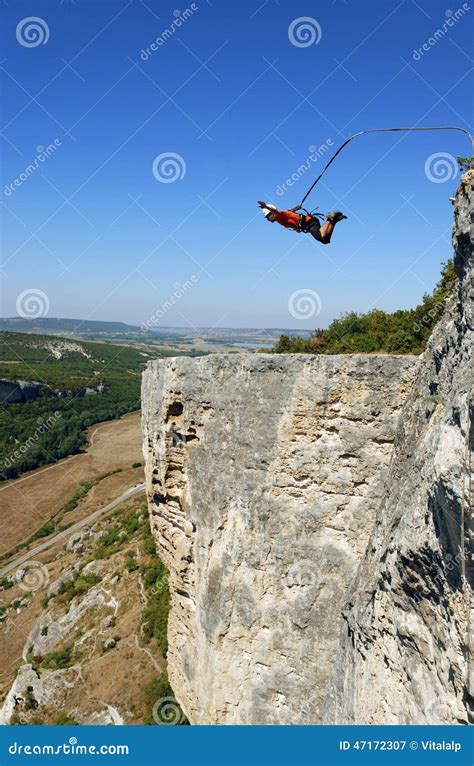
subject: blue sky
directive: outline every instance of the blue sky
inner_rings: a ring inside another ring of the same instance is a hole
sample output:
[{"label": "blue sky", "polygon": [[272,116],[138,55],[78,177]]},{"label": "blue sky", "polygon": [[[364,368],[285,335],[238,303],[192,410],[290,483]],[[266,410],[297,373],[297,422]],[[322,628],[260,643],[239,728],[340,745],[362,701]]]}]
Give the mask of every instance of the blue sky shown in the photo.
[{"label": "blue sky", "polygon": [[[338,225],[332,244],[323,248],[311,238],[265,222],[255,203],[261,197],[282,207],[295,205],[321,168],[321,157],[282,195],[276,191],[308,158],[311,146],[327,146],[326,158],[350,134],[366,128],[393,125],[472,125],[472,10],[458,1],[447,9],[446,0],[389,0],[382,2],[331,0],[316,3],[297,0],[240,1],[204,0],[175,4],[153,0],[13,0],[2,5],[2,175],[3,231],[2,316],[17,314],[17,296],[26,290],[38,290],[47,297],[49,315],[145,323],[184,282],[194,284],[163,313],[158,325],[294,327],[313,329],[349,310],[363,311],[375,306],[388,310],[413,306],[437,282],[441,262],[450,257],[451,196],[458,181],[453,161],[443,156],[435,176],[437,154],[469,154],[469,141],[460,133],[374,135],[358,139],[345,149],[308,202],[323,211],[340,207],[350,218]],[[306,319],[290,314],[287,301],[296,289],[317,292],[321,313]],[[164,184],[152,173],[155,157],[178,154],[178,179]],[[25,46],[21,30],[30,16],[42,20],[44,44]],[[300,17],[310,17],[314,44],[289,37],[289,26]],[[20,184],[14,180],[56,139],[54,151]],[[192,10],[154,52],[142,54],[187,8]]]}]

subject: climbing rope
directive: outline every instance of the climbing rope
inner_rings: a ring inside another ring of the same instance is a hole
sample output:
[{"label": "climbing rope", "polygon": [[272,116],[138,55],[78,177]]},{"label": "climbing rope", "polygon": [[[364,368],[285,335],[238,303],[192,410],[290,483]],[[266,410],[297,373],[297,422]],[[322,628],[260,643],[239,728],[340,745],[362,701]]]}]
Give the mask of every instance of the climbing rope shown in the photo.
[{"label": "climbing rope", "polygon": [[426,131],[455,130],[460,131],[466,134],[471,142],[473,155],[474,153],[474,138],[467,129],[456,126],[435,126],[431,127],[398,127],[380,128],[364,130],[350,136],[337,150],[325,166],[319,175],[303,197],[299,205],[291,209],[295,210],[303,209],[303,205],[306,199],[318,183],[326,171],[340,153],[351,141],[360,136],[371,133],[382,132],[399,132]]}]

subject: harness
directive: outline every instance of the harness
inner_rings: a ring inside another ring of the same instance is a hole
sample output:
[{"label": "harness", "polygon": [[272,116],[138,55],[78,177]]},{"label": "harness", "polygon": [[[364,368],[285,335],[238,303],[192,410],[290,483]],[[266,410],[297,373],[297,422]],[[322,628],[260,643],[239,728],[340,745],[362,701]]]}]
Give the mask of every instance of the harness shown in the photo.
[{"label": "harness", "polygon": [[[310,212],[303,208],[299,208],[304,210],[304,214],[299,214],[299,223],[298,232],[306,233],[308,230],[312,222],[317,221],[319,227],[321,223],[320,219],[324,219],[324,214],[315,212]],[[311,218],[308,222],[306,219],[308,216]]]}]

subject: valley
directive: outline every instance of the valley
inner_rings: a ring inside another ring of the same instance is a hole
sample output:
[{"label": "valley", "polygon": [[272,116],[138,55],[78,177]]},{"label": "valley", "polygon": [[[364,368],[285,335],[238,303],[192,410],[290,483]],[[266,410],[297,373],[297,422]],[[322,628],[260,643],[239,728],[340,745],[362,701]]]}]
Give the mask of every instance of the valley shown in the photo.
[{"label": "valley", "polygon": [[0,376],[3,381],[3,397],[0,407],[1,463],[3,479],[0,486],[0,724],[122,724],[159,723],[159,712],[153,710],[156,701],[171,694],[166,671],[166,632],[168,608],[167,576],[150,533],[144,490],[142,442],[139,405],[141,373],[148,359],[161,355],[159,350],[100,342],[83,342],[72,338],[28,333],[0,332]]},{"label": "valley", "polygon": [[[0,565],[4,565],[6,554],[22,545],[45,525],[51,522],[51,533],[61,531],[62,526],[72,524],[118,496],[128,488],[141,481],[143,477],[140,426],[140,413],[134,412],[119,419],[88,428],[89,447],[85,452],[72,456],[47,467],[31,472],[16,480],[0,484],[0,518],[3,532],[0,544]],[[98,481],[77,502],[76,507],[63,511],[73,497],[94,481]]]}]

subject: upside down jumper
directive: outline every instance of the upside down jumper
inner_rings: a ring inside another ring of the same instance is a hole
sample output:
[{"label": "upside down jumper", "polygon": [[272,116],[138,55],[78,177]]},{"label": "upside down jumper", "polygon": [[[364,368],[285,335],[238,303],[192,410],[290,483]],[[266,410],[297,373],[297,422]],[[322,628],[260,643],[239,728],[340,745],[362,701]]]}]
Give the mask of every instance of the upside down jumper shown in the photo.
[{"label": "upside down jumper", "polygon": [[270,203],[268,204],[262,201],[258,201],[258,205],[262,208],[263,213],[267,221],[272,222],[277,222],[286,228],[299,232],[308,233],[312,235],[315,239],[323,244],[330,244],[331,237],[337,222],[347,218],[341,211],[333,211],[327,214],[325,223],[321,225],[319,218],[320,214],[309,214],[305,215],[297,213],[293,210],[289,210],[279,211],[275,206]]}]

